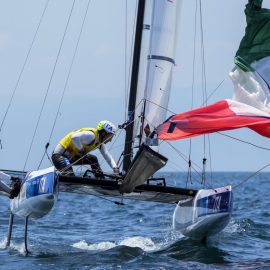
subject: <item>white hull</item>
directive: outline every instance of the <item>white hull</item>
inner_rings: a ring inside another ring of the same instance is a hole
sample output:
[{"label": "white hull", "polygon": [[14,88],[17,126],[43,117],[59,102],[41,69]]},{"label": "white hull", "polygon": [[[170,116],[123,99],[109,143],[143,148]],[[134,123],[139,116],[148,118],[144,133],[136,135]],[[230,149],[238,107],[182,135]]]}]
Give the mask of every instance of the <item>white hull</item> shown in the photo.
[{"label": "white hull", "polygon": [[180,231],[184,235],[192,238],[197,240],[201,240],[207,238],[212,235],[216,234],[222,230],[226,227],[230,220],[232,208],[232,193],[231,186],[221,187],[221,188],[205,190],[199,190],[199,191],[194,199],[190,199],[186,201],[180,201],[175,209],[173,217],[173,226],[175,230]]},{"label": "white hull", "polygon": [[15,198],[11,203],[11,209],[12,213],[18,216],[23,217],[28,217],[33,219],[37,219],[42,217],[49,213],[52,208],[57,200],[56,196],[53,194],[42,194],[44,195],[40,195],[30,198],[21,201],[20,198]]},{"label": "white hull", "polygon": [[32,172],[26,176],[26,178],[23,183],[19,196],[11,200],[10,207],[12,213],[18,216],[23,217],[28,217],[34,219],[38,219],[44,216],[49,213],[57,201],[58,185],[58,180],[53,168],[48,168],[48,169]]}]

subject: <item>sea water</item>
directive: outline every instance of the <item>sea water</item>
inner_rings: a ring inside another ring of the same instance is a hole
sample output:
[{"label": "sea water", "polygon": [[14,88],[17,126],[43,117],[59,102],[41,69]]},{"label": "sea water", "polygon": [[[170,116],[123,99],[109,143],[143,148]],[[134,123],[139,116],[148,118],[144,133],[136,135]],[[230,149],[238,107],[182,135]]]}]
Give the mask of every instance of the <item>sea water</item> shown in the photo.
[{"label": "sea water", "polygon": [[[94,269],[98,270],[121,269],[209,269],[270,269],[270,204],[269,191],[270,173],[260,173],[249,179],[250,173],[213,173],[211,177],[214,187],[232,183],[234,195],[234,209],[230,223],[222,232],[208,240],[206,244],[192,241],[172,229],[172,216],[175,205],[124,200],[124,206],[113,203],[119,199],[106,200],[101,198],[87,195],[60,193],[58,203],[49,215],[37,221],[30,221],[28,229],[28,247],[31,253],[26,256],[24,250],[24,220],[17,217],[14,220],[13,237],[9,248],[5,248],[9,214],[8,210],[9,198],[0,196],[0,269]],[[173,183],[181,183],[185,185],[186,174],[166,173],[166,178]]]}]

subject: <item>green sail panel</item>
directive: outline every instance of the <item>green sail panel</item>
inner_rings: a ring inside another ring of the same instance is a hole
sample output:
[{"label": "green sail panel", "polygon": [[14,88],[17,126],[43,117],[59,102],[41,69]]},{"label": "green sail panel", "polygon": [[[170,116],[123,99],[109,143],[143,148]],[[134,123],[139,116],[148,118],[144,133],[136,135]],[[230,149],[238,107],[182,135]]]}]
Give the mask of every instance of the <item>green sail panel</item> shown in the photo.
[{"label": "green sail panel", "polygon": [[[236,54],[237,58],[236,59],[242,58],[248,65],[255,61],[261,59],[265,57],[270,56],[270,10],[261,7],[262,3],[262,0],[253,0],[248,3],[245,10],[247,26],[246,27],[245,34],[241,42],[238,50]],[[236,63],[237,64],[239,63],[239,59]]]}]

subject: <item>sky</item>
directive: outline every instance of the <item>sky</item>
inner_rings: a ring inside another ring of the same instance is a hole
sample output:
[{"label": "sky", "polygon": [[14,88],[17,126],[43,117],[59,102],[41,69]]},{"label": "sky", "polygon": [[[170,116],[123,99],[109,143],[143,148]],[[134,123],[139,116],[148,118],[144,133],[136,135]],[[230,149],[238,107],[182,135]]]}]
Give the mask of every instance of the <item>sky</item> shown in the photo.
[{"label": "sky", "polygon": [[[107,119],[118,125],[125,121],[125,90],[127,86],[130,58],[129,50],[131,46],[132,27],[134,16],[135,0],[95,0],[91,1],[63,100],[54,130],[49,141],[61,97],[66,81],[88,0],[76,0],[59,57],[56,66],[55,62],[73,2],[73,0],[50,0],[18,85],[0,134],[2,149],[0,149],[0,168],[15,170],[36,170],[43,156],[46,143],[51,143],[48,149],[49,155],[60,139],[72,130],[83,127],[95,127],[100,120]],[[207,90],[209,94],[224,80],[222,84],[211,98],[208,103],[232,97],[233,86],[227,74],[234,67],[233,59],[245,29],[244,8],[247,0],[202,0],[204,46]],[[1,123],[5,114],[12,94],[14,90],[47,0],[0,1],[0,118]],[[195,11],[195,0],[183,0],[182,12],[179,19],[176,55],[176,65],[174,70],[169,108],[172,112],[179,113],[190,109],[191,103],[190,99],[191,93]],[[210,138],[211,157],[207,152],[207,169],[215,171],[248,171],[255,172],[270,163],[269,151],[256,148],[214,133]],[[189,139],[169,144],[163,143],[159,151],[170,159],[164,171],[187,171],[187,164],[172,148],[176,148],[187,156],[189,152]],[[247,129],[240,129],[224,133],[266,148],[270,148],[269,140]],[[201,167],[203,157],[203,137],[192,139],[192,160]],[[200,44],[197,39],[196,54],[198,58],[196,62],[194,89],[199,90],[202,84],[200,66]],[[123,133],[120,133],[118,140],[113,143],[111,152],[117,161],[123,147]],[[47,89],[48,93],[34,139],[33,135]],[[201,91],[194,95],[194,108],[202,104]],[[51,166],[46,156],[40,168]],[[264,1],[264,7],[270,8],[270,1]],[[32,139],[33,143],[30,153],[29,150]]]}]

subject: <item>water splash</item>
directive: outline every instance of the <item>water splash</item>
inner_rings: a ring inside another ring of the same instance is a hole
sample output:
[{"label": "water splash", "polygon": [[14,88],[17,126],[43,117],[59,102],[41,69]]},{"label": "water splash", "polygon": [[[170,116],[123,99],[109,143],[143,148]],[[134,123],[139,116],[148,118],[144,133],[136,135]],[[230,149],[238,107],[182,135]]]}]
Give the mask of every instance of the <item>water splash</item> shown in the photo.
[{"label": "water splash", "polygon": [[108,241],[91,244],[88,243],[84,240],[80,241],[71,245],[73,247],[86,250],[102,250],[102,251],[114,248],[115,247],[119,246],[136,247],[141,249],[145,251],[151,251],[155,250],[159,247],[149,238],[139,236],[135,236],[133,237],[129,237],[122,240],[116,243]]},{"label": "water splash", "polygon": [[26,255],[25,247],[24,243],[19,244],[15,244],[12,242],[11,241],[10,248],[17,251],[22,255]]},{"label": "water splash", "polygon": [[227,227],[224,230],[225,233],[244,233],[249,229],[251,225],[251,221],[247,219],[242,219],[244,220],[231,220]]},{"label": "water splash", "polygon": [[157,249],[158,247],[150,238],[138,236],[134,236],[136,237],[130,237],[123,240],[118,243],[119,245],[123,245],[131,247],[136,247],[140,248],[145,251],[152,251]]},{"label": "water splash", "polygon": [[73,247],[85,250],[107,250],[115,247],[116,245],[115,243],[107,241],[108,242],[103,242],[91,244],[89,244],[84,240],[78,242],[73,244],[72,247]]},{"label": "water splash", "polygon": [[6,247],[7,238],[6,237],[0,241],[0,249],[5,249]]},{"label": "water splash", "polygon": [[25,248],[25,247],[24,243],[18,244],[11,241],[9,247],[6,247],[7,242],[7,238],[6,237],[4,238],[0,241],[0,249],[11,249],[17,251],[22,255],[26,255]]}]

